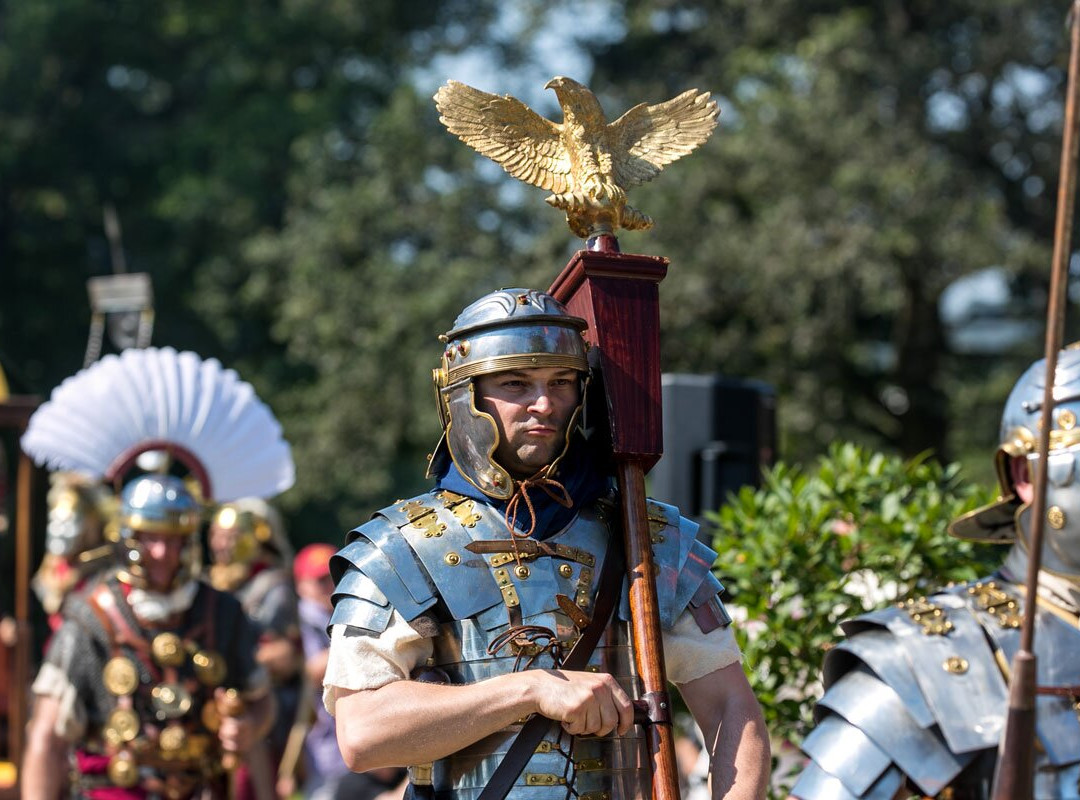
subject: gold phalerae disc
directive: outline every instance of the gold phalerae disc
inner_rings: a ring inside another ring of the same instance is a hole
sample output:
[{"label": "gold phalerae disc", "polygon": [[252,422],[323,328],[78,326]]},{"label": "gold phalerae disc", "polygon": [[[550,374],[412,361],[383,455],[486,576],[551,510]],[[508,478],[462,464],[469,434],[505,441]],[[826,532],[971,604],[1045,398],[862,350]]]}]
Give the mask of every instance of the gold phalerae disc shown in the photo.
[{"label": "gold phalerae disc", "polygon": [[184,661],[185,655],[182,641],[176,633],[167,632],[156,635],[151,644],[151,651],[156,662],[161,666],[172,667],[180,666]]},{"label": "gold phalerae disc", "polygon": [[103,735],[107,743],[115,746],[134,740],[138,733],[140,726],[138,716],[132,709],[116,708],[110,713],[103,731]]},{"label": "gold phalerae disc", "polygon": [[122,656],[116,656],[108,661],[103,670],[103,682],[106,689],[115,696],[123,696],[131,694],[137,688],[139,681],[138,673],[134,662],[129,658]]},{"label": "gold phalerae disc", "polygon": [[174,719],[182,716],[190,710],[192,703],[191,695],[182,685],[174,683],[167,683],[155,687],[151,692],[152,702],[156,717],[160,720]]},{"label": "gold phalerae disc", "polygon": [[211,700],[203,705],[201,713],[201,720],[204,727],[212,733],[217,733],[220,728],[221,722],[221,716],[218,710],[216,703]]},{"label": "gold phalerae disc", "polygon": [[203,684],[210,687],[217,687],[221,685],[227,674],[227,669],[223,656],[213,650],[199,650],[192,658],[197,679]]},{"label": "gold phalerae disc", "polygon": [[174,754],[181,750],[185,745],[187,741],[187,735],[184,729],[178,725],[171,725],[161,731],[158,741],[159,748],[165,754]]},{"label": "gold phalerae disc", "polygon": [[109,780],[115,785],[122,788],[130,788],[138,783],[138,768],[134,757],[129,751],[121,751],[113,756],[110,760],[107,769]]}]

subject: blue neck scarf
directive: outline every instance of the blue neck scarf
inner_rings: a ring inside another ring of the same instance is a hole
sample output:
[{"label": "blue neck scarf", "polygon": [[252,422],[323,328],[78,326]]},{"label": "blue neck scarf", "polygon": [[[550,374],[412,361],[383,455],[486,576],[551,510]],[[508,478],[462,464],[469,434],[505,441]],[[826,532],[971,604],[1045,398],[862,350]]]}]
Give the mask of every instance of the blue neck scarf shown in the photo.
[{"label": "blue neck scarf", "polygon": [[[598,469],[588,446],[576,438],[552,478],[563,485],[573,504],[567,509],[541,489],[533,489],[528,493],[535,515],[535,525],[532,537],[538,540],[543,540],[559,532],[569,524],[578,511],[609,492],[611,488],[611,478]],[[449,467],[436,481],[436,487],[463,495],[490,506],[504,515],[508,501],[491,498],[467,481],[451,460]],[[528,530],[530,522],[528,510],[524,506],[520,506],[514,526],[524,532]]]}]

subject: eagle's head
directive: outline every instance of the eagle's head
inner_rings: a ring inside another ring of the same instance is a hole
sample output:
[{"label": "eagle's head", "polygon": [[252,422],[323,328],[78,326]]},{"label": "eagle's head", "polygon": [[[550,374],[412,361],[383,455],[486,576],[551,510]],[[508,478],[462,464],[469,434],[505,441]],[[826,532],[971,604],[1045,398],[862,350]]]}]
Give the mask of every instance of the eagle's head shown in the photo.
[{"label": "eagle's head", "polygon": [[571,78],[560,76],[556,76],[546,83],[544,88],[554,90],[565,115],[569,114],[580,118],[584,112],[592,116],[599,113],[602,120],[602,112],[595,96],[586,86]]}]

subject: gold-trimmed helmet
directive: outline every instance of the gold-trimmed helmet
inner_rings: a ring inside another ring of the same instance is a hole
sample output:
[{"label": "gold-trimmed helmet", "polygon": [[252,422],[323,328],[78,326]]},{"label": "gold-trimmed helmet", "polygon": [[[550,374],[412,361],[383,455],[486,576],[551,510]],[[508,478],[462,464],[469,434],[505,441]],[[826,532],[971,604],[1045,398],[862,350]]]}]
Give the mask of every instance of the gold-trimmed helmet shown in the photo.
[{"label": "gold-trimmed helmet", "polygon": [[[1075,343],[1059,353],[1053,391],[1054,399],[1048,457],[1046,515],[1041,565],[1052,573],[1074,578],[1080,576],[1080,424],[1080,350]],[[1046,361],[1041,359],[1030,366],[1019,379],[1006,401],[1000,428],[1000,443],[995,455],[995,466],[1001,491],[998,501],[960,517],[949,526],[950,533],[960,538],[993,543],[1009,543],[1016,540],[1026,549],[1030,536],[1032,507],[1018,498],[1010,468],[1011,459],[1022,458],[1028,461],[1030,475],[1034,476],[1038,457],[1038,434],[1044,419],[1042,406],[1046,380]]]},{"label": "gold-trimmed helmet", "polygon": [[[500,439],[494,418],[476,408],[473,380],[476,376],[520,369],[555,367],[574,369],[585,379],[588,373],[587,346],[583,333],[587,326],[585,320],[569,314],[563,305],[545,292],[512,287],[489,293],[466,307],[456,319],[451,330],[439,337],[445,345],[439,369],[432,371],[443,434],[429,463],[428,476],[434,476],[446,467],[445,458],[451,458],[464,478],[485,494],[496,499],[507,499],[513,494],[513,481],[507,470],[492,458]],[[580,404],[567,427],[567,445],[547,469],[552,470],[565,453],[582,408]]]},{"label": "gold-trimmed helmet", "polygon": [[275,564],[284,566],[291,558],[291,547],[286,536],[281,516],[273,506],[260,498],[242,498],[219,506],[210,521],[209,542],[212,560],[209,572],[211,584],[222,591],[234,591],[248,578],[259,559],[272,559]]}]

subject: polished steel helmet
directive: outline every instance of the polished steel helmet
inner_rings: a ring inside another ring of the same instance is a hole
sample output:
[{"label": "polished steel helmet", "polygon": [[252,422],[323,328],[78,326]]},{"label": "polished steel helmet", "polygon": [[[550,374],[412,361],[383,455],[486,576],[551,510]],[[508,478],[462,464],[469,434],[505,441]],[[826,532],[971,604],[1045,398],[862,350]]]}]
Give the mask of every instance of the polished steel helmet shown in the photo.
[{"label": "polished steel helmet", "polygon": [[[433,374],[443,434],[429,464],[429,476],[437,474],[448,456],[467,480],[487,495],[497,499],[508,499],[514,491],[511,475],[492,458],[500,440],[495,419],[476,408],[473,378],[480,375],[530,368],[559,367],[577,370],[584,376],[588,373],[587,344],[583,336],[587,323],[583,319],[570,315],[562,304],[546,293],[528,289],[514,288],[499,290],[486,295],[465,308],[457,318],[451,330],[439,337],[445,346],[440,365]],[[581,410],[580,405],[567,430],[568,443]],[[547,469],[552,470],[565,452],[565,448]]]},{"label": "polished steel helmet", "polygon": [[181,536],[187,539],[181,557],[181,566],[173,583],[173,589],[197,576],[201,568],[201,550],[198,536],[193,535],[199,530],[202,518],[202,508],[195,495],[179,477],[163,474],[147,474],[131,480],[120,493],[119,529],[125,560],[120,578],[136,586],[145,587],[144,554],[138,538],[138,533]]},{"label": "polished steel helmet", "polygon": [[[1042,568],[1066,577],[1080,578],[1080,462],[1080,349],[1073,345],[1059,353],[1054,383],[1047,479],[1046,515],[1042,553]],[[1023,458],[1028,461],[1030,474],[1034,476],[1038,457],[1038,432],[1044,423],[1043,404],[1047,363],[1042,359],[1030,366],[1017,382],[1006,401],[1001,422],[999,444],[995,457],[995,465],[1002,494],[998,501],[961,517],[950,526],[950,532],[961,538],[992,542],[1011,542],[1018,538],[1026,550],[1030,535],[1032,507],[1018,499],[1009,467],[1010,459]]]}]

